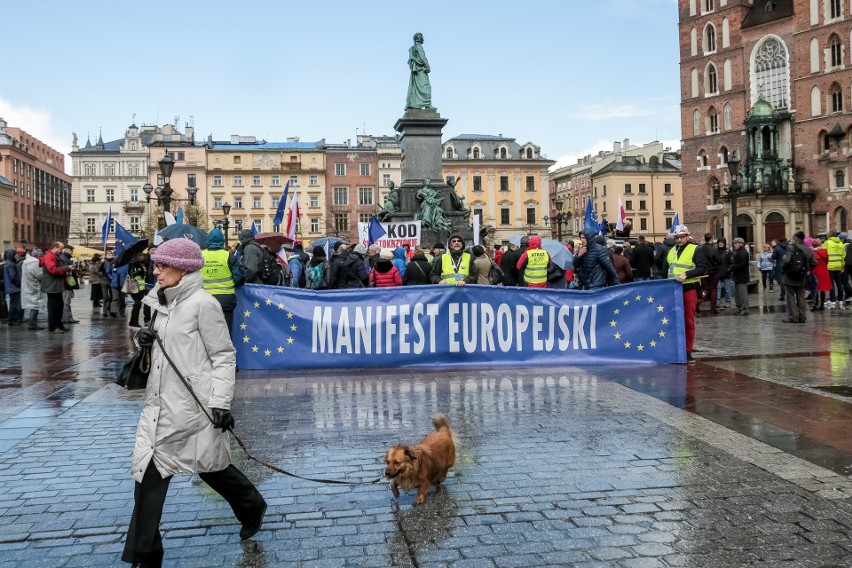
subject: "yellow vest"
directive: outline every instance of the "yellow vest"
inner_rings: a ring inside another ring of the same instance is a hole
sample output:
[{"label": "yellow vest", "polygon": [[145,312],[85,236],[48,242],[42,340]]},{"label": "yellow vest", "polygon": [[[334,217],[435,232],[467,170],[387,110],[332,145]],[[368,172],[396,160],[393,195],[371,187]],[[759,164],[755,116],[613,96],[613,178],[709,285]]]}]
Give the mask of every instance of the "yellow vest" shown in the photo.
[{"label": "yellow vest", "polygon": [[547,281],[547,269],[549,262],[549,256],[546,251],[539,249],[529,249],[526,251],[527,257],[527,264],[524,275],[524,280],[529,284],[540,284]]},{"label": "yellow vest", "polygon": [[[669,268],[668,271],[668,279],[675,279],[679,274],[684,274],[689,271],[695,269],[695,265],[693,261],[693,257],[695,252],[698,247],[694,244],[688,243],[678,259],[677,254],[677,247],[673,246],[668,253],[667,260]],[[683,281],[683,285],[699,282],[699,278],[688,278]]]},{"label": "yellow vest", "polygon": [[234,283],[231,271],[228,265],[229,251],[223,249],[219,250],[203,250],[202,253],[205,262],[201,272],[204,283],[204,289],[212,295],[226,295],[235,293]]},{"label": "yellow vest", "polygon": [[464,280],[469,274],[471,255],[465,251],[462,255],[457,266],[455,266],[452,258],[450,252],[445,252],[442,256],[441,284],[454,284],[460,280]]},{"label": "yellow vest", "polygon": [[827,268],[831,271],[842,271],[844,267],[845,256],[846,252],[844,243],[840,242],[839,238],[834,237],[826,240],[822,247],[828,252],[828,259]]}]

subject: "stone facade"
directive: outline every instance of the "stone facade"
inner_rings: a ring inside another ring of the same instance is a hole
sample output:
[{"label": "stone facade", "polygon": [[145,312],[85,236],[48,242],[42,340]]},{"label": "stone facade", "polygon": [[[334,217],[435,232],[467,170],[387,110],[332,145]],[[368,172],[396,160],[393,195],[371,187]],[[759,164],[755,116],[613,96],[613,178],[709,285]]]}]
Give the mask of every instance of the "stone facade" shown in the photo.
[{"label": "stone facade", "polygon": [[0,175],[12,183],[13,191],[11,238],[16,245],[27,243],[42,247],[67,238],[69,230],[69,220],[71,197],[71,179],[64,171],[64,153],[47,145],[21,128],[11,127],[0,117]]},{"label": "stone facade", "polygon": [[[848,178],[852,128],[850,117],[852,70],[849,2],[816,0],[761,1],[735,0],[679,0],[683,158],[684,220],[695,233],[709,232],[731,237],[731,199],[724,190],[731,184],[727,158],[737,156],[741,161],[738,185],[748,186],[738,197],[738,235],[755,244],[802,230],[814,234],[832,229],[848,230],[848,217],[852,203]],[[776,114],[749,131],[744,125],[761,98],[771,104]]]}]

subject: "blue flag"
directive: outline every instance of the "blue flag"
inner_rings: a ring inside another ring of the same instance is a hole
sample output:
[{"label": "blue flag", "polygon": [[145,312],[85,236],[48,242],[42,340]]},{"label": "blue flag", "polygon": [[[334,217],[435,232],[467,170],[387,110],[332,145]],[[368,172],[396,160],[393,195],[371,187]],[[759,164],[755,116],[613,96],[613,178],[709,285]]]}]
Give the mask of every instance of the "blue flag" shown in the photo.
[{"label": "blue flag", "polygon": [[184,224],[184,211],[182,207],[180,207],[177,212],[176,217],[176,224]]},{"label": "blue flag", "polygon": [[285,185],[282,198],[279,202],[273,221],[273,226],[277,229],[283,223],[285,212],[287,208],[288,203],[287,202],[289,187],[289,179]]},{"label": "blue flag", "polygon": [[138,239],[134,236],[117,222],[115,222],[115,253],[117,257],[120,254],[128,247],[135,243]]},{"label": "blue flag", "polygon": [[371,216],[371,217],[368,229],[368,246],[372,244],[387,234],[385,230],[375,216]]},{"label": "blue flag", "polygon": [[253,236],[257,236],[259,233],[258,229],[254,220],[253,219],[251,226],[251,231]]},{"label": "blue flag", "polygon": [[112,229],[111,227],[112,223],[111,210],[111,206],[108,213],[108,214],[104,223],[102,227],[102,245],[105,249],[108,236]]},{"label": "blue flag", "polygon": [[592,200],[587,198],[587,204],[586,211],[584,219],[584,231],[588,231],[590,230],[600,234],[601,228],[600,224],[597,221],[597,216],[593,210]]},{"label": "blue flag", "polygon": [[677,213],[675,213],[675,215],[672,221],[672,225],[671,230],[673,230],[675,226],[679,225],[680,223],[679,218],[679,214]]}]

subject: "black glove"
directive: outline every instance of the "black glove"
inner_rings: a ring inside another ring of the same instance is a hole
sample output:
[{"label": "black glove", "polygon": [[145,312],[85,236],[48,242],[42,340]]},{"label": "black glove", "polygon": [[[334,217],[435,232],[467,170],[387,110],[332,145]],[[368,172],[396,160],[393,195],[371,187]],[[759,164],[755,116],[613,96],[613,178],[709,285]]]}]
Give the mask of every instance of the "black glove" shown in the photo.
[{"label": "black glove", "polygon": [[152,347],[155,342],[155,333],[147,328],[140,328],[136,334],[136,341],[139,346],[143,348],[148,347]]},{"label": "black glove", "polygon": [[217,428],[221,428],[223,432],[230,430],[235,426],[235,422],[230,410],[225,409],[211,408],[213,421],[213,425]]}]

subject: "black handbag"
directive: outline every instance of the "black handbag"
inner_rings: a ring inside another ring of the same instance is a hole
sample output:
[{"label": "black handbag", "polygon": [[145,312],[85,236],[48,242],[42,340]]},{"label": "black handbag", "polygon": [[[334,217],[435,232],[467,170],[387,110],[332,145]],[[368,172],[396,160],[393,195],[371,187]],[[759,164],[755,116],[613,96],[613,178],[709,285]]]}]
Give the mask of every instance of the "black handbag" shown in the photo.
[{"label": "black handbag", "polygon": [[[115,383],[128,390],[138,390],[146,387],[149,374],[151,367],[153,345],[141,347],[137,345],[137,350],[127,363],[125,363],[115,379]],[[147,329],[153,332],[153,325],[158,312],[155,311]]]}]

